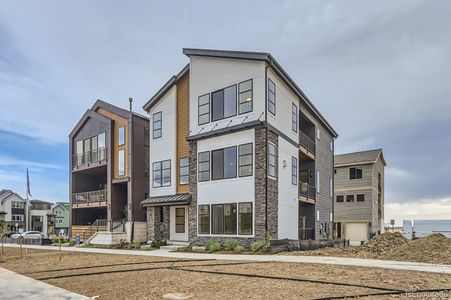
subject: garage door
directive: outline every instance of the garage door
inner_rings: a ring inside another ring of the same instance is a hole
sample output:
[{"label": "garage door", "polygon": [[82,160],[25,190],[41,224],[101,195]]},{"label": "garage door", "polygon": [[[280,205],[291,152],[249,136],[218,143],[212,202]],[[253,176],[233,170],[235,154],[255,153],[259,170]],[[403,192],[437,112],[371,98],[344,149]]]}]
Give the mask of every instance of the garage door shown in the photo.
[{"label": "garage door", "polygon": [[363,241],[368,239],[368,225],[365,221],[360,223],[346,223],[345,226],[345,238],[350,240],[353,241]]}]

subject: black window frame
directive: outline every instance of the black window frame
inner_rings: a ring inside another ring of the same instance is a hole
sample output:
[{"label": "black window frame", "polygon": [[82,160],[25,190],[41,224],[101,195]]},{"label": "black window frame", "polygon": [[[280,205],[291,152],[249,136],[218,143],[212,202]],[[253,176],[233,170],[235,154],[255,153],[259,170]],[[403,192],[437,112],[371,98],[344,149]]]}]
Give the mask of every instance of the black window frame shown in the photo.
[{"label": "black window frame", "polygon": [[[153,139],[157,139],[162,137],[162,111],[161,111],[154,113],[152,116],[152,126],[153,136],[152,134]],[[155,119],[158,114],[160,117],[159,121]],[[158,124],[159,122],[159,127],[156,128],[156,124]]]},{"label": "black window frame", "polygon": [[297,186],[298,178],[298,171],[297,158],[293,156],[292,156],[291,173],[292,181],[292,185],[293,185]]},{"label": "black window frame", "polygon": [[293,102],[292,103],[292,130],[296,133],[298,133],[298,109],[297,105]]},{"label": "black window frame", "polygon": [[[275,117],[277,111],[276,106],[277,101],[276,98],[276,85],[269,77],[268,79],[268,111],[274,115]],[[271,101],[270,96],[270,94],[272,94],[274,99],[274,101]],[[271,105],[269,104],[273,104],[274,108],[274,111],[271,110]],[[274,90],[271,90],[271,83],[274,87]]]},{"label": "black window frame", "polygon": [[[238,206],[236,202],[231,203],[213,204],[211,206],[211,214],[210,218],[211,226],[211,234],[216,235],[237,235],[238,233]],[[217,231],[213,228],[215,228],[214,222],[216,221],[214,217],[213,212],[215,207],[222,207],[222,219],[220,224],[222,225],[222,229],[219,231]],[[228,222],[226,214],[226,206],[230,206],[230,210],[231,212],[235,211],[235,215],[231,214],[230,216],[233,221],[234,218],[234,222],[228,223],[235,227],[230,230],[226,230],[226,227]]]},{"label": "black window frame", "polygon": [[[189,157],[183,157],[179,159],[179,183],[180,185],[184,185],[189,184],[189,166],[190,162],[189,161]],[[187,160],[187,165],[182,166],[182,160]],[[182,170],[186,170],[185,169],[187,170],[186,175],[182,175]],[[182,176],[183,178],[185,177],[187,178],[186,182],[182,182]]]},{"label": "black window frame", "polygon": [[355,202],[355,198],[354,195],[346,195],[346,202]]},{"label": "black window frame", "polygon": [[[363,179],[363,168],[361,167],[352,167],[350,168],[349,169],[349,180],[354,180]],[[358,171],[360,171],[360,175],[359,173]],[[360,177],[358,176],[359,174],[360,176]]]},{"label": "black window frame", "polygon": [[[186,231],[185,226],[186,228],[186,208],[184,207],[175,207],[175,233],[185,233]],[[178,212],[179,210],[183,210],[183,216],[180,216],[179,217]],[[183,221],[183,223],[178,223],[178,221],[180,217],[182,217]],[[183,226],[183,230],[178,230],[178,226],[181,225]]]},{"label": "black window frame", "polygon": [[[211,93],[210,98],[210,114],[211,122],[215,122],[219,121],[236,116],[237,116],[238,112],[238,88],[237,84],[232,84],[234,85],[231,85],[215,91]],[[232,115],[225,115],[226,99],[225,94],[227,89],[232,88],[234,87],[235,89],[235,113]],[[222,117],[216,119],[214,116],[215,114],[214,109],[215,111],[214,94],[218,93],[222,93]]]},{"label": "black window frame", "polygon": [[[253,110],[253,78],[246,80],[238,83],[238,95],[237,99],[238,105],[238,113],[239,115],[252,112]],[[249,101],[241,101],[241,95],[246,93],[250,91],[251,93],[251,100]],[[250,102],[251,107],[249,111],[241,111],[241,107],[244,103],[248,103]],[[250,80],[250,89],[241,91],[241,85],[245,84],[245,83],[249,82]]]},{"label": "black window frame", "polygon": [[[268,167],[267,176],[273,178],[277,178],[277,146],[273,143],[268,141],[267,148],[268,155],[267,153]],[[270,157],[273,156],[274,158],[274,164],[273,166],[270,162]],[[274,147],[274,154],[271,154],[271,150],[270,152],[271,147]],[[271,174],[271,168],[274,168],[274,174]]]},{"label": "black window frame", "polygon": [[[198,182],[203,182],[210,181],[211,177],[211,164],[210,151],[204,151],[198,153]],[[208,173],[208,179],[205,179],[201,180],[201,173]],[[202,164],[206,164],[204,165],[208,166],[208,170],[201,171],[200,165]],[[209,159],[207,160],[201,160],[201,156],[204,154],[208,154],[205,156]]]},{"label": "black window frame", "polygon": [[[202,205],[198,205],[198,233],[201,234],[210,234],[211,230],[211,212],[210,205],[208,204],[200,204]],[[208,223],[206,224],[202,223],[202,216],[209,218],[208,219]],[[207,213],[201,213],[201,209],[202,207],[206,207],[207,209]],[[202,231],[202,227],[203,225],[207,225],[208,231]]]},{"label": "black window frame", "polygon": [[[364,202],[365,200],[365,194],[357,194],[356,197],[356,202]],[[360,200],[358,199],[361,198]]]},{"label": "black window frame", "polygon": [[[210,93],[208,93],[198,97],[198,125],[202,125],[210,123],[211,117],[211,98]],[[208,96],[208,102],[204,104],[201,105],[200,103],[200,99],[205,96]],[[200,108],[205,106],[208,107],[208,112],[206,113],[200,114]],[[202,116],[206,116],[204,115],[208,115],[207,121],[202,123],[201,124],[200,117]]]},{"label": "black window frame", "polygon": [[[211,180],[220,180],[224,179],[237,178],[238,173],[237,170],[237,157],[238,151],[237,146],[232,146],[223,148],[219,149],[216,149],[211,151]],[[234,168],[230,170],[233,170],[235,175],[231,176],[226,176],[226,150],[230,150],[228,149],[234,149],[235,153],[234,166]],[[216,177],[215,175],[215,161],[214,157],[215,153],[221,153],[222,151],[222,177]]]},{"label": "black window frame", "polygon": [[[166,160],[155,162],[152,165],[152,187],[155,188],[170,187],[172,183],[171,176],[171,160],[169,159],[170,160]],[[160,178],[159,177],[160,184],[156,186],[155,183],[155,173],[158,172],[159,172]],[[163,173],[165,170],[169,170],[169,176],[163,177]],[[164,180],[165,178],[169,178],[169,184],[167,185],[163,185]],[[163,164],[166,162],[169,162],[169,167],[167,168],[163,168]],[[159,169],[155,170],[155,166],[158,166],[159,164]]]},{"label": "black window frame", "polygon": [[[239,202],[238,205],[238,235],[252,235],[253,233],[253,202]],[[250,233],[243,233],[242,230],[242,215],[249,215],[250,217]],[[251,210],[250,212],[242,213],[241,210],[241,206],[246,204],[250,204],[250,208]]]},{"label": "black window frame", "polygon": [[344,195],[337,195],[336,198],[336,202],[339,203],[343,203],[345,199]]},{"label": "black window frame", "polygon": [[[244,143],[246,144],[242,144],[238,145],[238,176],[241,177],[246,177],[253,176],[253,143]],[[241,158],[244,157],[248,157],[246,156],[250,156],[250,164],[241,164]],[[242,168],[245,168],[250,166],[251,167],[250,170],[250,174],[248,174],[242,175]],[[250,153],[245,153],[243,154],[241,150],[244,146],[247,146],[250,145]]]}]

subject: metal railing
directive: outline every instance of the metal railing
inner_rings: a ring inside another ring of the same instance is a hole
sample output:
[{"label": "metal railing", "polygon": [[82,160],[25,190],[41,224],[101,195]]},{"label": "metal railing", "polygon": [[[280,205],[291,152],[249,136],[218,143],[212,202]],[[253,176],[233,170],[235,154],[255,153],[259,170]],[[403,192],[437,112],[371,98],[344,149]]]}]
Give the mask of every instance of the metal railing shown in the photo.
[{"label": "metal railing", "polygon": [[299,240],[313,240],[314,238],[314,228],[299,228]]},{"label": "metal railing", "polygon": [[96,191],[92,191],[72,194],[72,205],[86,204],[93,203],[97,203],[106,202],[107,200],[107,195],[106,190],[98,190]]},{"label": "metal railing", "polygon": [[316,199],[316,187],[308,185],[307,183],[302,183],[301,181],[300,185],[299,194],[302,196],[304,196],[310,199]]},{"label": "metal railing", "polygon": [[24,245],[41,245],[42,243],[42,238],[37,237],[33,238],[29,237],[25,238],[19,238],[3,237],[3,241],[4,243],[13,244],[18,244],[22,243]]},{"label": "metal railing", "polygon": [[115,232],[120,233],[125,232],[125,229],[126,219],[121,219],[123,220],[108,220],[108,228],[110,232]]},{"label": "metal railing", "polygon": [[299,139],[300,145],[304,147],[307,151],[307,152],[311,153],[315,155],[316,149],[315,141],[310,138],[304,133],[301,130],[299,133]]},{"label": "metal railing", "polygon": [[75,167],[90,163],[106,161],[107,157],[106,147],[102,147],[100,148],[73,155],[72,160],[72,166]]}]

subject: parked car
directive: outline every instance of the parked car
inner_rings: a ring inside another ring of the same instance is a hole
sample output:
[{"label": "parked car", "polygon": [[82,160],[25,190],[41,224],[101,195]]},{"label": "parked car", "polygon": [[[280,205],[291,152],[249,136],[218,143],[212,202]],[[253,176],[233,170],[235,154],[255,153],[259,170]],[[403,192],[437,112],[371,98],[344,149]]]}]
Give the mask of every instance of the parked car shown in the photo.
[{"label": "parked car", "polygon": [[4,234],[4,236],[8,238],[10,238],[12,235],[17,234],[19,233],[15,231],[11,231]]},{"label": "parked car", "polygon": [[26,239],[34,239],[45,238],[46,236],[47,235],[41,232],[35,231],[26,231],[21,234],[19,233],[11,235],[11,238],[17,238],[22,237]]}]

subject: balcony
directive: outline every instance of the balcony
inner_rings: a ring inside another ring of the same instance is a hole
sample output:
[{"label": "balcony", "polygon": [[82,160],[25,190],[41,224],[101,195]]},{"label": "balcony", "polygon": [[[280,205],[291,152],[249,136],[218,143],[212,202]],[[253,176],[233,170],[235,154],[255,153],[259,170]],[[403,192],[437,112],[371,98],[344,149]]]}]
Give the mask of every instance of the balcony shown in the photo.
[{"label": "balcony", "polygon": [[73,208],[82,207],[91,207],[106,206],[107,199],[107,195],[106,190],[99,190],[95,191],[92,191],[72,194],[72,204],[71,204]]},{"label": "balcony", "polygon": [[72,166],[73,168],[77,168],[83,166],[88,166],[91,164],[106,162],[107,158],[107,151],[106,147],[102,147],[94,150],[87,151],[85,152],[80,154],[76,154],[72,156]]},{"label": "balcony", "polygon": [[308,185],[307,183],[302,183],[302,182],[298,184],[300,184],[299,195],[299,201],[312,204],[315,204],[316,200],[316,188],[313,186]]},{"label": "balcony", "polygon": [[304,132],[300,131],[299,134],[299,142],[300,146],[299,147],[302,153],[306,156],[312,159],[315,159],[316,148],[315,141],[308,137]]}]

